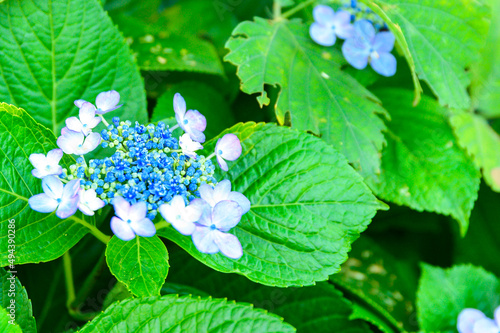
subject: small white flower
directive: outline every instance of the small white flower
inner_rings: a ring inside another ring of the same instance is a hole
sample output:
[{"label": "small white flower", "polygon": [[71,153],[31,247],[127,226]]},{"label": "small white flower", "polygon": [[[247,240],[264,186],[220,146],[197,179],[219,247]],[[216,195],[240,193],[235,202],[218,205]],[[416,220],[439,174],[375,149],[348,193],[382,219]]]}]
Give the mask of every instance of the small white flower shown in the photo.
[{"label": "small white flower", "polygon": [[95,211],[105,206],[105,202],[97,197],[97,195],[94,189],[87,190],[82,190],[80,194],[80,199],[78,205],[79,210],[86,215],[93,216]]},{"label": "small white flower", "polygon": [[96,112],[96,108],[90,103],[86,102],[82,104],[82,105],[79,111],[79,118],[75,117],[71,117],[66,119],[66,124],[67,128],[73,131],[78,132],[82,132],[86,137],[91,133],[93,128],[94,128],[101,122],[101,118],[95,116]]},{"label": "small white flower", "polygon": [[86,138],[82,132],[76,132],[69,129],[66,127],[61,130],[61,136],[57,140],[57,145],[67,154],[83,155],[94,150],[99,144],[101,140],[100,134],[94,132],[90,133]]},{"label": "small white flower", "polygon": [[[96,114],[104,114],[108,112],[112,111],[122,106],[123,104],[118,105],[120,100],[120,96],[117,91],[111,90],[112,91],[101,92],[96,98]],[[81,99],[79,100],[75,100],[74,103],[77,107],[81,108],[86,101]]]},{"label": "small white flower", "polygon": [[47,157],[43,154],[31,154],[29,158],[30,161],[35,168],[32,172],[33,176],[41,179],[49,175],[60,175],[62,172],[62,168],[59,164],[64,152],[60,149],[53,149],[47,153]]},{"label": "small white flower", "polygon": [[32,209],[39,212],[46,213],[56,211],[56,216],[62,219],[67,218],[75,213],[77,209],[79,199],[80,183],[80,179],[73,180],[64,185],[58,177],[54,176],[48,176],[42,179],[42,187],[45,193],[38,194],[31,197],[28,201],[31,208]]},{"label": "small white flower", "polygon": [[158,209],[163,218],[167,221],[172,224],[173,227],[183,235],[191,235],[195,229],[195,225],[194,222],[198,221],[203,211],[192,205],[185,206],[184,200],[181,195],[176,195],[169,204],[162,204]]},{"label": "small white flower", "polygon": [[496,333],[500,332],[500,306],[495,309],[494,315],[494,320],[487,317],[484,313],[477,309],[467,308],[461,311],[458,317],[457,325],[457,329],[459,333]]},{"label": "small white flower", "polygon": [[179,144],[182,150],[183,154],[184,154],[192,158],[196,158],[197,154],[196,155],[195,151],[203,148],[203,147],[199,142],[193,141],[188,133],[184,133],[179,139]]}]

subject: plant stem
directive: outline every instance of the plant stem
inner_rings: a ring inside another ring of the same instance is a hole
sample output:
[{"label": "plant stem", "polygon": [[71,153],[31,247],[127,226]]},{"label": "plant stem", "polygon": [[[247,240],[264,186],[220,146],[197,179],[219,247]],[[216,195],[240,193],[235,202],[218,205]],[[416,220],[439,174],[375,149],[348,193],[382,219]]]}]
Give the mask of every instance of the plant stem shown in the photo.
[{"label": "plant stem", "polygon": [[66,305],[69,309],[71,304],[75,300],[76,296],[75,295],[74,282],[72,270],[71,255],[70,257],[69,251],[68,251],[64,253],[63,258],[63,264],[67,294],[67,300]]},{"label": "plant stem", "polygon": [[176,125],[170,128],[169,127],[170,132],[172,132],[180,126],[177,124]]},{"label": "plant stem", "polygon": [[83,220],[75,216],[70,217],[70,218],[88,228],[89,230],[94,236],[105,244],[107,244],[111,238],[111,236],[106,235],[94,226]]},{"label": "plant stem", "polygon": [[105,252],[103,252],[98,261],[91,272],[87,277],[83,284],[83,286],[79,289],[78,293],[70,306],[71,310],[77,311],[78,307],[88,295],[92,289],[99,278],[102,272],[106,262],[105,259]]},{"label": "plant stem", "polygon": [[216,154],[215,152],[211,154],[205,159],[208,160],[209,160],[213,158]]},{"label": "plant stem", "polygon": [[279,2],[279,0],[274,0],[273,5],[273,20],[278,21],[281,19],[281,6]]},{"label": "plant stem", "polygon": [[281,15],[282,18],[287,18],[299,11],[308,6],[314,3],[317,0],[309,0],[299,4],[295,7],[289,10],[282,14]]},{"label": "plant stem", "polygon": [[99,115],[101,118],[103,123],[107,128],[109,125],[109,124],[105,119],[103,116],[104,115]]}]

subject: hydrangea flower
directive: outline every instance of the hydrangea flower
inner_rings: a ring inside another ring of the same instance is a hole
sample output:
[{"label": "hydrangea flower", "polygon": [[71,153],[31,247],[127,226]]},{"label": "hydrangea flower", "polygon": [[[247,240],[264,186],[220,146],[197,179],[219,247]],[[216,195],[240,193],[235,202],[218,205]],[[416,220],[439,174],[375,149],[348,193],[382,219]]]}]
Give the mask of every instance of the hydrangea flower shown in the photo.
[{"label": "hydrangea flower", "polygon": [[76,132],[69,129],[66,127],[61,130],[61,136],[57,140],[57,145],[67,154],[83,155],[88,153],[94,150],[99,144],[101,140],[99,133],[92,132],[86,138],[82,132]]},{"label": "hydrangea flower", "polygon": [[231,182],[228,180],[224,180],[220,182],[213,189],[210,185],[204,184],[200,186],[199,190],[201,198],[213,208],[218,203],[222,201],[227,200],[233,201],[239,204],[242,209],[242,214],[247,213],[250,209],[251,204],[249,200],[241,193],[235,191],[231,191]]},{"label": "hydrangea flower", "polygon": [[203,210],[201,217],[197,223],[194,231],[192,235],[192,239],[194,244],[199,251],[203,253],[212,254],[219,252],[232,259],[239,259],[243,254],[242,247],[237,237],[226,232],[237,225],[241,219],[243,212],[239,204],[233,201],[223,200],[218,203],[212,208],[206,204],[204,205],[197,205],[198,209]]},{"label": "hydrangea flower", "polygon": [[[117,91],[111,90],[112,91],[102,92],[96,97],[96,114],[105,114],[118,108],[122,106],[123,104],[118,105],[120,99],[120,95]],[[80,99],[73,102],[80,109],[87,101]]]},{"label": "hydrangea flower", "polygon": [[237,136],[233,134],[225,134],[222,138],[218,139],[215,149],[216,158],[218,163],[222,170],[228,171],[228,166],[225,160],[233,161],[237,159],[241,155],[242,149],[241,144]]},{"label": "hydrangea flower", "polygon": [[43,178],[49,175],[60,175],[63,171],[63,170],[59,163],[63,155],[63,151],[60,149],[53,149],[47,153],[47,157],[43,154],[31,154],[29,158],[31,163],[35,169],[32,170],[32,175],[37,178]]},{"label": "hydrangea flower", "polygon": [[489,318],[482,312],[476,309],[468,308],[462,310],[458,317],[457,328],[459,333],[496,333],[500,332],[500,306],[495,309],[494,315],[494,320]]},{"label": "hydrangea flower", "polygon": [[154,224],[150,219],[146,217],[147,211],[147,204],[143,201],[130,205],[123,197],[117,197],[113,199],[113,204],[116,216],[112,217],[110,226],[113,232],[117,237],[124,241],[128,241],[136,237],[136,235],[146,237],[151,237],[155,235],[156,231]]},{"label": "hydrangea flower", "polygon": [[100,209],[105,206],[105,202],[97,197],[96,191],[93,188],[88,190],[82,190],[80,193],[80,197],[78,205],[78,209],[84,214],[89,216],[93,216],[95,211]]},{"label": "hydrangea flower", "polygon": [[190,136],[192,140],[202,143],[205,142],[205,136],[203,132],[206,128],[206,119],[199,111],[195,110],[188,110],[186,113],[186,103],[183,97],[177,92],[174,96],[173,106],[174,106],[175,117],[177,121],[179,126]]},{"label": "hydrangea flower", "polygon": [[394,46],[395,38],[391,31],[385,31],[376,33],[375,29],[369,21],[365,20],[355,21],[355,33],[353,37],[346,40],[342,47],[342,51],[345,58],[349,64],[358,69],[364,69],[369,62],[371,66],[377,73],[388,77],[395,74],[397,65],[395,57],[390,53]]},{"label": "hydrangea flower", "polygon": [[56,216],[62,219],[67,218],[75,213],[78,207],[80,186],[80,180],[72,180],[64,186],[62,182],[57,176],[47,176],[42,179],[42,186],[44,193],[38,194],[31,197],[28,201],[31,208],[32,209],[39,212],[46,213],[56,211]]},{"label": "hydrangea flower", "polygon": [[79,113],[79,118],[75,117],[71,117],[66,119],[66,127],[70,130],[77,132],[82,132],[86,137],[91,133],[93,128],[94,128],[101,122],[101,118],[95,116],[96,112],[96,108],[90,102],[84,102],[80,108]]},{"label": "hydrangea flower", "polygon": [[182,153],[192,158],[196,158],[197,154],[194,152],[203,148],[203,147],[200,143],[192,140],[188,133],[184,133],[179,139],[179,144],[182,150]]},{"label": "hydrangea flower", "polygon": [[317,43],[324,46],[331,46],[335,44],[337,37],[344,39],[352,37],[354,33],[354,28],[350,22],[351,18],[351,14],[346,11],[338,11],[336,14],[331,7],[323,5],[318,5],[313,9],[313,14],[315,22],[310,26],[310,37]]},{"label": "hydrangea flower", "polygon": [[[202,210],[197,207],[196,203],[191,205],[186,206],[184,200],[181,196],[177,195],[172,199],[171,204],[162,204],[158,210],[165,220],[172,224],[173,227],[183,235],[191,235],[195,229],[195,225],[194,222],[196,222],[201,218]],[[196,199],[192,202],[195,202],[200,199]]]}]

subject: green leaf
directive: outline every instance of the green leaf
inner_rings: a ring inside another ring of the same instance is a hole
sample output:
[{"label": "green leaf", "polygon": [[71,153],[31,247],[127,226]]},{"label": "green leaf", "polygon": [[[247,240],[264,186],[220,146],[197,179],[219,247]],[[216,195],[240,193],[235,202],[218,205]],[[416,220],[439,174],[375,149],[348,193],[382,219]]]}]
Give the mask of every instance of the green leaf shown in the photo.
[{"label": "green leaf", "polygon": [[[13,304],[15,308],[15,322],[19,325],[23,332],[28,333],[37,332],[36,323],[33,315],[31,302],[24,287],[16,276],[6,271],[2,268],[0,268],[0,307],[6,309]],[[6,332],[0,328],[0,332]],[[13,299],[15,303],[11,303]]]},{"label": "green leaf", "polygon": [[11,324],[11,318],[8,313],[6,309],[2,308],[0,308],[0,331],[4,333],[23,333],[23,332],[19,326],[19,325],[15,324]]},{"label": "green leaf", "polygon": [[254,309],[249,305],[230,302],[221,299],[181,297],[172,295],[160,297],[146,297],[126,300],[114,303],[101,314],[81,329],[79,333],[96,332],[147,333],[152,332],[222,332],[226,333],[235,332],[295,332],[294,328],[275,315],[269,314],[262,310]]},{"label": "green leaf", "polygon": [[[230,274],[222,274],[203,265],[186,254],[179,251],[172,255],[172,272],[168,278],[169,284],[188,284],[192,289],[196,288],[202,291],[192,293],[200,297],[207,293],[215,297],[223,297],[240,302],[247,302],[283,317],[288,322],[297,328],[298,332],[304,333],[357,332],[371,332],[364,323],[358,320],[349,320],[352,311],[350,302],[343,298],[341,293],[334,288],[331,284],[324,282],[319,283],[315,286],[299,288],[280,288],[258,285],[241,276]],[[170,290],[173,294],[178,290]]]},{"label": "green leaf", "polygon": [[292,127],[319,135],[348,158],[348,159],[363,176],[379,173],[380,161],[379,153],[386,142],[381,132],[385,129],[384,123],[376,114],[386,115],[386,111],[375,102],[376,98],[354,79],[339,68],[346,62],[338,49],[326,49],[314,43],[309,36],[308,27],[296,20],[290,21],[271,22],[257,17],[254,22],[247,21],[239,24],[233,32],[233,37],[225,45],[231,52],[224,59],[238,66],[237,73],[241,80],[241,90],[249,94],[259,93],[258,100],[261,106],[269,104],[270,101],[264,88],[265,84],[279,86],[280,92],[276,105],[276,115],[280,125],[290,121]]},{"label": "green leaf", "polygon": [[376,178],[370,180],[370,184],[375,193],[381,198],[401,205],[405,205],[419,211],[429,211],[451,216],[458,221],[463,236],[467,230],[470,213],[476,200],[480,182],[479,175],[473,164],[457,144],[452,131],[446,120],[446,110],[438,105],[436,101],[423,95],[420,104],[416,107],[411,107],[412,95],[410,91],[395,89],[383,89],[376,92],[391,115],[392,121],[388,123],[387,146],[382,153],[382,173]]},{"label": "green leaf", "polygon": [[500,109],[498,106],[500,103],[500,51],[498,47],[500,40],[500,2],[496,1],[491,1],[492,9],[492,16],[490,29],[486,41],[486,43],[481,53],[481,60],[472,67],[473,79],[471,89],[471,93],[473,100],[473,107],[478,108],[481,113],[488,117],[500,117]]},{"label": "green leaf", "polygon": [[[238,226],[231,230],[239,239],[243,247],[243,257],[238,260],[232,260],[220,254],[211,255],[200,253],[194,246],[190,238],[182,235],[170,227],[158,230],[158,234],[174,241],[203,263],[221,272],[236,272],[262,284],[279,286],[310,285],[325,279],[340,269],[340,264],[346,260],[350,245],[368,225],[378,209],[383,207],[370,192],[360,177],[347,163],[344,157],[323,141],[310,135],[285,127],[279,127],[273,124],[246,123],[237,125],[220,134],[233,133],[239,137],[243,150],[242,156],[235,162],[230,163],[229,171],[223,176],[232,182],[233,190],[243,193],[252,203],[251,210],[243,216]],[[207,152],[213,151],[216,138],[204,145]],[[223,179],[220,174],[217,179]]]},{"label": "green leaf", "polygon": [[459,144],[471,155],[476,166],[481,169],[485,182],[495,191],[500,193],[500,136],[493,130],[485,119],[478,115],[466,112],[460,112],[456,111],[450,118],[450,123],[453,128]]},{"label": "green leaf", "polygon": [[420,79],[426,81],[439,99],[441,105],[447,105],[454,108],[470,108],[470,98],[466,89],[471,81],[466,69],[478,59],[480,50],[484,42],[484,37],[487,33],[490,13],[488,6],[481,1],[469,0],[450,1],[444,0],[366,0],[365,3],[373,9],[380,6],[381,10],[378,14],[389,18],[393,32],[399,36],[397,29],[401,31],[406,41],[403,45],[403,51],[407,45],[414,60],[415,69]]},{"label": "green leaf", "polygon": [[207,84],[195,81],[183,81],[183,82],[171,85],[163,95],[159,98],[152,115],[151,122],[163,121],[174,116],[173,105],[173,96],[178,92],[183,96],[189,109],[199,110],[207,119],[207,127],[204,132],[208,140],[214,137],[227,128],[235,124],[235,120],[227,101],[223,97],[217,90]]},{"label": "green leaf", "polygon": [[124,106],[113,112],[113,115],[144,122],[147,118],[143,85],[137,68],[133,61],[126,44],[97,0],[84,1],[74,0],[53,0],[29,1],[11,0],[0,7],[0,34],[2,38],[2,48],[4,56],[0,57],[0,100],[27,109],[36,120],[56,133],[63,127],[66,118],[77,114],[77,109],[72,102],[77,99],[83,99],[94,102],[98,93],[113,89],[119,92]]},{"label": "green leaf", "polygon": [[500,194],[492,192],[488,187],[483,184],[479,193],[479,197],[472,212],[470,220],[470,227],[467,233],[466,237],[456,240],[456,249],[454,252],[456,262],[465,263],[472,263],[479,265],[485,269],[490,271],[500,277],[500,262],[498,259],[500,256],[500,243],[497,236],[500,235],[500,227],[498,210],[495,208],[500,206]]},{"label": "green leaf", "polygon": [[[15,264],[34,263],[53,260],[59,257],[76,244],[88,231],[82,224],[93,223],[93,218],[78,214],[64,220],[59,219],[54,213],[46,214],[33,211],[28,204],[28,200],[31,196],[43,192],[40,179],[36,178],[31,175],[32,166],[29,160],[30,153],[46,153],[57,147],[53,133],[35,121],[24,110],[5,103],[0,103],[0,208],[0,220],[1,230],[8,230],[9,220],[14,220],[16,231],[16,253]],[[8,233],[3,231],[0,237],[0,266],[5,266],[9,264],[8,255]],[[60,164],[66,167],[75,162],[72,158],[65,155]]]},{"label": "green leaf", "polygon": [[160,295],[160,290],[168,273],[168,253],[166,248],[162,241],[156,236],[150,237],[137,237],[130,241],[125,242],[115,236],[108,242],[106,250],[106,260],[112,274],[121,282],[135,295],[140,297],[145,296],[153,296]]},{"label": "green leaf", "polygon": [[417,285],[417,270],[412,268],[411,263],[398,261],[393,255],[383,249],[373,240],[363,235],[353,245],[353,249],[349,254],[349,258],[342,266],[341,271],[329,278],[354,302],[354,313],[352,317],[363,319],[370,322],[386,333],[407,331],[412,332],[418,329],[412,316],[415,310],[414,302]]},{"label": "green leaf", "polygon": [[466,308],[474,308],[484,312],[488,317],[492,318],[494,310],[500,302],[500,287],[498,279],[495,276],[481,268],[470,265],[463,265],[455,266],[449,269],[443,269],[427,265],[423,265],[423,273],[420,282],[417,296],[418,320],[420,325],[420,329],[425,332],[456,332],[457,318],[460,312]]}]

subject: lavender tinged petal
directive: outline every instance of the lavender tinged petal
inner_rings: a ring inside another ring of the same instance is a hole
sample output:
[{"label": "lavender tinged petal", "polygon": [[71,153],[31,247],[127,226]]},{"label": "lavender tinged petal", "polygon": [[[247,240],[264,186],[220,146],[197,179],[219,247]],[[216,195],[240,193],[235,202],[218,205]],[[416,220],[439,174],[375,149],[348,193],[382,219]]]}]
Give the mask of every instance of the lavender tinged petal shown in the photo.
[{"label": "lavender tinged petal", "polygon": [[312,39],[318,44],[324,46],[331,46],[335,44],[336,40],[335,32],[334,32],[330,26],[323,25],[315,22],[311,25],[309,29],[309,33]]},{"label": "lavender tinged petal", "polygon": [[65,120],[66,127],[71,130],[77,132],[81,132],[83,129],[83,125],[81,121],[76,117],[70,117]]},{"label": "lavender tinged petal", "polygon": [[89,189],[80,193],[80,199],[78,207],[84,214],[89,216],[93,216],[95,211],[104,207],[105,203],[104,201],[98,198],[96,193],[94,189]]},{"label": "lavender tinged petal", "polygon": [[495,321],[492,320],[488,318],[484,318],[477,321],[476,321],[473,327],[473,333],[498,333],[500,330],[500,328],[496,325]]},{"label": "lavender tinged petal", "polygon": [[124,241],[128,241],[133,239],[134,237],[135,239],[135,234],[129,224],[121,219],[116,217],[112,217],[110,224],[111,229],[115,235],[119,238]]},{"label": "lavender tinged petal", "polygon": [[136,234],[143,237],[151,237],[155,235],[156,233],[156,229],[153,223],[150,219],[146,218],[144,218],[138,221],[131,221],[130,226],[135,233]]},{"label": "lavender tinged petal", "polygon": [[64,185],[63,184],[59,178],[55,176],[47,176],[42,179],[42,187],[45,194],[52,198],[57,200],[61,198],[63,194]]},{"label": "lavender tinged petal", "polygon": [[81,191],[80,184],[80,179],[76,179],[71,181],[65,185],[61,197],[62,200],[66,200],[72,198],[79,193],[80,189]]},{"label": "lavender tinged petal", "polygon": [[195,110],[188,110],[185,115],[184,119],[188,121],[187,127],[188,126],[192,129],[202,132],[206,129],[206,119],[199,111]]},{"label": "lavender tinged petal", "polygon": [[179,119],[183,119],[186,112],[186,103],[184,99],[179,92],[174,95],[173,106],[177,121],[180,123]]},{"label": "lavender tinged petal", "polygon": [[120,95],[117,91],[111,90],[112,91],[102,92],[97,96],[96,101],[96,107],[99,109],[97,113],[101,114],[106,113],[115,109],[116,109],[120,99]]},{"label": "lavender tinged petal", "polygon": [[193,140],[200,143],[204,143],[206,139],[204,133],[201,132],[195,129],[189,128],[188,128],[186,132],[188,133],[192,140]]},{"label": "lavender tinged petal", "polygon": [[233,161],[237,159],[241,155],[242,149],[240,141],[236,135],[232,134],[226,134],[217,142],[216,147],[216,154],[219,155],[226,160]]},{"label": "lavender tinged petal", "polygon": [[85,141],[81,148],[77,150],[78,155],[81,155],[86,154],[96,149],[99,145],[101,141],[101,137],[99,133],[94,132],[89,134],[85,140]]},{"label": "lavender tinged petal", "polygon": [[352,38],[355,32],[354,26],[350,23],[351,18],[351,14],[349,12],[345,11],[338,11],[335,15],[334,19],[332,22],[335,28],[335,34],[339,37],[343,39]]},{"label": "lavender tinged petal", "polygon": [[392,76],[396,73],[397,65],[396,59],[392,54],[388,53],[383,53],[378,55],[378,58],[372,58],[370,63],[372,67],[375,71],[376,72],[384,76],[388,77]]},{"label": "lavender tinged petal", "polygon": [[223,231],[228,231],[239,223],[241,219],[242,214],[242,209],[237,202],[225,200],[216,204],[213,209],[212,216],[212,223],[216,226],[218,230]]},{"label": "lavender tinged petal", "polygon": [[470,308],[466,308],[459,313],[457,324],[457,328],[459,333],[473,333],[473,327],[476,322],[481,319],[486,318],[485,314],[479,310]]},{"label": "lavender tinged petal", "polygon": [[76,195],[74,197],[70,198],[63,199],[59,205],[56,212],[56,216],[57,216],[62,219],[65,219],[74,214],[75,214],[78,208],[79,197],[80,196]]},{"label": "lavender tinged petal", "polygon": [[147,211],[147,206],[146,202],[142,201],[140,201],[130,206],[130,208],[128,214],[127,220],[129,220],[132,222],[137,222],[142,220],[146,217]]},{"label": "lavender tinged petal", "polygon": [[315,21],[319,23],[324,25],[328,25],[333,21],[335,17],[335,13],[333,9],[331,7],[324,5],[318,5],[314,7],[313,12],[313,16]]},{"label": "lavender tinged petal", "polygon": [[214,243],[213,235],[214,236],[213,232],[210,228],[203,226],[197,226],[194,231],[192,235],[192,239],[194,244],[199,251],[203,253],[212,254],[219,252],[218,246]]},{"label": "lavender tinged petal", "polygon": [[56,165],[59,163],[63,156],[63,151],[60,149],[56,149],[58,148],[50,150],[47,154],[47,159],[48,159],[50,164],[55,165]]},{"label": "lavender tinged petal", "polygon": [[87,102],[88,101],[86,101],[82,99],[78,99],[80,100],[75,100],[74,102],[75,106],[78,106],[76,107],[81,108],[83,104]]},{"label": "lavender tinged petal", "polygon": [[212,206],[215,206],[215,204],[223,200],[227,200],[228,197],[231,191],[231,183],[230,181],[226,179],[227,180],[223,180],[216,185],[213,192],[213,201],[214,201]]},{"label": "lavender tinged petal", "polygon": [[113,199],[113,206],[115,211],[115,215],[125,221],[129,219],[129,215],[130,205],[123,197],[118,196]]},{"label": "lavender tinged petal", "polygon": [[81,122],[85,124],[92,120],[95,116],[96,112],[96,107],[92,104],[87,102],[83,104],[79,111],[79,118]]},{"label": "lavender tinged petal", "polygon": [[211,206],[213,207],[217,203],[214,198],[214,190],[210,185],[206,184],[202,184],[198,189],[198,190],[200,193],[201,198],[205,201]]},{"label": "lavender tinged petal", "polygon": [[217,230],[213,232],[214,243],[219,247],[221,253],[228,257],[232,259],[238,259],[242,257],[243,253],[242,247],[240,242],[237,237],[233,235],[228,233],[224,233]]},{"label": "lavender tinged petal", "polygon": [[496,322],[496,323],[500,328],[500,306],[496,308],[494,312],[494,318]]},{"label": "lavender tinged petal", "polygon": [[38,212],[45,213],[49,213],[55,211],[58,205],[58,203],[56,199],[49,197],[47,194],[43,193],[42,194],[38,194],[31,197],[28,201],[30,208]]},{"label": "lavender tinged petal", "polygon": [[357,37],[362,39],[363,41],[369,45],[371,45],[372,44],[376,34],[376,31],[371,22],[367,20],[358,20],[360,21],[356,21],[354,25],[356,34]]},{"label": "lavender tinged petal", "polygon": [[69,154],[73,154],[78,150],[79,145],[83,145],[84,135],[80,132],[71,131],[66,127],[61,130],[61,136],[57,140],[57,145],[62,149],[64,153]]},{"label": "lavender tinged petal", "polygon": [[373,41],[373,49],[379,53],[387,53],[391,52],[394,47],[395,41],[395,37],[392,32],[388,31],[382,31],[384,32],[379,32],[375,37]]},{"label": "lavender tinged petal", "polygon": [[189,207],[193,209],[193,210],[197,212],[195,213],[200,215],[197,221],[196,222],[201,225],[208,226],[212,225],[212,208],[205,200],[201,199],[195,199],[190,203]]},{"label": "lavender tinged petal", "polygon": [[216,158],[218,163],[220,167],[223,171],[228,171],[228,166],[226,162],[225,163],[224,158],[223,160],[218,154]]},{"label": "lavender tinged petal", "polygon": [[237,202],[238,204],[242,209],[242,214],[243,214],[247,213],[250,209],[251,208],[251,204],[247,197],[241,193],[234,191],[230,192],[226,199],[227,200],[229,200]]}]

